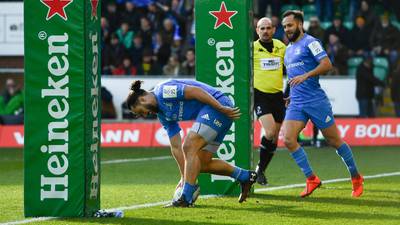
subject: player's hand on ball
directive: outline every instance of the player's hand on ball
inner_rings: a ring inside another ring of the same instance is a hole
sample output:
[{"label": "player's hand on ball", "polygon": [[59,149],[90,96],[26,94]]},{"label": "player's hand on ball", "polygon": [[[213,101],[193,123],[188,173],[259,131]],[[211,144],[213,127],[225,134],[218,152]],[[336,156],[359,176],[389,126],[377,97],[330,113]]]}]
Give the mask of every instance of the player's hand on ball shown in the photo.
[{"label": "player's hand on ball", "polygon": [[240,110],[238,107],[233,108],[229,107],[223,106],[220,111],[230,118],[233,119],[239,119],[241,115]]},{"label": "player's hand on ball", "polygon": [[301,83],[305,81],[308,77],[308,75],[306,74],[302,74],[304,75],[297,76],[289,80],[289,82],[288,82],[291,87],[292,87]]}]

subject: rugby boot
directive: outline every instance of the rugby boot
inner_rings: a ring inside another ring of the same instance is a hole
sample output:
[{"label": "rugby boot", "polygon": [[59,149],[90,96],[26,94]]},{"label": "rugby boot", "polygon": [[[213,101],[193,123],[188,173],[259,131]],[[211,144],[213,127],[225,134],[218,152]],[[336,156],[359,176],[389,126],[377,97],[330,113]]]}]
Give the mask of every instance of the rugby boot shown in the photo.
[{"label": "rugby boot", "polygon": [[302,197],[306,197],[313,193],[313,191],[322,185],[321,181],[320,180],[317,176],[313,175],[312,176],[306,179],[306,186],[302,193],[299,195]]},{"label": "rugby boot", "polygon": [[246,200],[248,196],[252,186],[256,181],[257,179],[257,173],[254,171],[248,171],[250,172],[248,180],[244,182],[240,182],[241,189],[241,193],[238,200],[239,202],[240,203],[241,203]]},{"label": "rugby boot", "polygon": [[360,197],[362,195],[363,191],[363,185],[364,179],[362,175],[360,174],[351,178],[352,184],[352,197]]},{"label": "rugby boot", "polygon": [[263,171],[260,170],[258,166],[256,169],[257,176],[257,180],[256,178],[257,183],[261,185],[266,186],[268,185],[268,181],[263,172]]}]

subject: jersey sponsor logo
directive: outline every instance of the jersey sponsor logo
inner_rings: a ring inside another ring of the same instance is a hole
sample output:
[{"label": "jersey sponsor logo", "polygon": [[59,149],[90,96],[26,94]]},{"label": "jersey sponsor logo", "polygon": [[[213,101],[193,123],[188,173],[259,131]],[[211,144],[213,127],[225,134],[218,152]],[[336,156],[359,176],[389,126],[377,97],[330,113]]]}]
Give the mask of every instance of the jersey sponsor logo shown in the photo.
[{"label": "jersey sponsor logo", "polygon": [[171,103],[164,103],[165,106],[170,110],[172,110],[173,106],[173,104]]},{"label": "jersey sponsor logo", "polygon": [[184,103],[185,102],[181,101],[180,100],[179,105],[178,120],[181,121],[183,120],[183,116],[184,110],[183,111]]},{"label": "jersey sponsor logo", "polygon": [[292,63],[287,65],[286,68],[288,69],[299,66],[303,66],[304,64],[304,62],[302,61],[294,63]]},{"label": "jersey sponsor logo", "polygon": [[315,56],[321,53],[322,51],[323,53],[323,49],[321,45],[318,41],[315,41],[311,42],[308,46],[308,47],[311,51],[314,56]]},{"label": "jersey sponsor logo", "polygon": [[276,58],[264,58],[260,59],[260,65],[262,70],[275,70],[279,69],[280,65],[280,58],[278,57],[274,57]]},{"label": "jersey sponsor logo", "polygon": [[216,127],[221,127],[222,125],[222,124],[219,120],[215,119],[214,118],[213,124],[214,122],[214,125],[218,126]]},{"label": "jersey sponsor logo", "polygon": [[206,120],[210,120],[209,115],[207,114],[205,114],[200,117]]},{"label": "jersey sponsor logo", "polygon": [[331,121],[333,119],[328,115],[325,120],[325,123],[327,123]]},{"label": "jersey sponsor logo", "polygon": [[163,87],[163,98],[176,98],[177,96],[177,86],[175,85],[166,85],[164,86]]}]

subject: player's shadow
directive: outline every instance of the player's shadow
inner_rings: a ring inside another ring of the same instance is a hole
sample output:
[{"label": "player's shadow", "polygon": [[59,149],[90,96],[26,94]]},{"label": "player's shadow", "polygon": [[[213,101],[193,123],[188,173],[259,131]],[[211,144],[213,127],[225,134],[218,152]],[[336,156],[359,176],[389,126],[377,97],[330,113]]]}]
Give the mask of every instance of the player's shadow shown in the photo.
[{"label": "player's shadow", "polygon": [[325,197],[321,196],[315,197],[311,196],[307,198],[300,198],[299,196],[277,195],[258,194],[254,194],[253,197],[259,198],[266,201],[276,200],[281,201],[307,202],[329,204],[345,205],[354,206],[363,206],[380,207],[384,207],[399,208],[400,201],[388,200],[382,201],[370,200],[361,198],[355,199],[350,197]]},{"label": "player's shadow", "polygon": [[[365,192],[369,194],[372,193],[384,193],[389,194],[387,193],[394,194],[400,194],[400,190],[395,190],[381,189],[377,189],[373,188],[375,189],[365,189]],[[321,189],[328,189],[341,190],[345,190],[350,192],[351,190],[350,188],[342,187],[328,187],[330,188],[325,187],[321,187]]]},{"label": "player's shadow", "polygon": [[[228,206],[224,205],[223,209],[238,213],[241,213],[238,211],[257,212],[264,213],[267,219],[269,214],[273,216],[277,215],[284,217],[289,217],[308,218],[332,220],[339,218],[353,220],[357,219],[362,220],[375,219],[393,221],[400,221],[400,216],[375,213],[371,213],[367,211],[335,211],[331,210],[324,211],[312,210],[308,210],[301,206],[288,203],[286,201],[301,202],[307,203],[312,202],[324,204],[334,202],[337,204],[341,204],[344,198],[322,198],[324,197],[302,199],[296,196],[268,195],[257,194],[252,196],[248,203],[237,204],[233,203]],[[215,208],[216,211],[222,207],[205,205],[204,208]],[[355,200],[344,200],[344,204],[349,204],[350,201],[359,201],[359,199]],[[368,205],[378,203],[375,201],[366,201]],[[352,204],[356,206],[361,205],[365,206],[363,202]],[[396,203],[398,206],[398,202],[392,201],[392,204]],[[374,205],[374,207],[379,207],[379,205]],[[255,207],[254,201],[257,203]],[[391,207],[395,207],[397,206],[391,205]],[[270,202],[275,201],[274,204]],[[279,200],[279,203],[275,202]]]},{"label": "player's shadow", "polygon": [[[164,219],[142,218],[126,217],[122,217],[124,218],[98,218],[76,219],[60,219],[56,221],[66,222],[65,223],[65,224],[74,223],[89,224],[93,223],[100,224],[110,224],[133,225],[140,225],[144,224],[153,225],[159,225],[157,224],[164,225],[168,224],[181,225],[215,225],[220,224],[222,223],[204,222],[198,222],[186,220],[184,221],[172,220]],[[225,223],[224,224],[236,225],[238,224],[229,223]],[[190,213],[189,210],[188,213]]]},{"label": "player's shadow", "polygon": [[313,203],[345,205],[380,207],[389,207],[398,208],[399,201],[387,201],[383,202],[368,200],[345,198],[309,197],[304,199],[297,196],[277,195],[257,194],[253,194],[249,200],[250,201],[257,202],[258,207],[254,207],[254,203],[250,206],[246,206],[246,203],[224,207],[227,210],[236,210],[260,212],[266,213],[276,214],[281,214],[282,216],[297,217],[311,217],[317,219],[334,219],[338,218],[355,219],[375,219],[400,221],[400,216],[396,216],[383,214],[372,214],[366,211],[361,211],[357,212],[351,211],[325,211],[307,210],[295,205],[276,203],[271,204],[272,201],[287,202],[301,202],[308,203],[313,202]]}]

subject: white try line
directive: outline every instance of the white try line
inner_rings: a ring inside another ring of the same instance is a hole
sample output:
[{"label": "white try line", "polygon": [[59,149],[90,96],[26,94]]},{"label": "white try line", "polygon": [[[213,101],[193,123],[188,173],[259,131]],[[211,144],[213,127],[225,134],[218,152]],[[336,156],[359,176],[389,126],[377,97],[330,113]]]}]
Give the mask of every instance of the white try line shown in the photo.
[{"label": "white try line", "polygon": [[[121,207],[117,208],[107,209],[105,210],[113,211],[118,210],[122,210],[122,211],[138,209],[165,205],[171,201],[163,201],[161,202],[149,203],[136,205],[126,206]],[[293,184],[281,186],[255,189],[255,193],[264,192],[287,189],[295,188],[300,187],[305,187],[305,182],[300,184]],[[24,224],[33,222],[48,221],[46,220],[58,219],[55,217],[38,217],[40,218],[35,218],[17,221],[12,222],[2,223],[0,225],[11,225]],[[399,172],[385,173],[373,175],[364,176],[364,179],[371,179],[385,177],[396,176],[400,176],[400,170]],[[346,181],[350,181],[350,178],[337,178],[339,179],[323,180],[322,182],[323,184],[330,183],[334,183]],[[201,199],[216,197],[216,195],[206,195],[204,196],[200,196]]]}]

